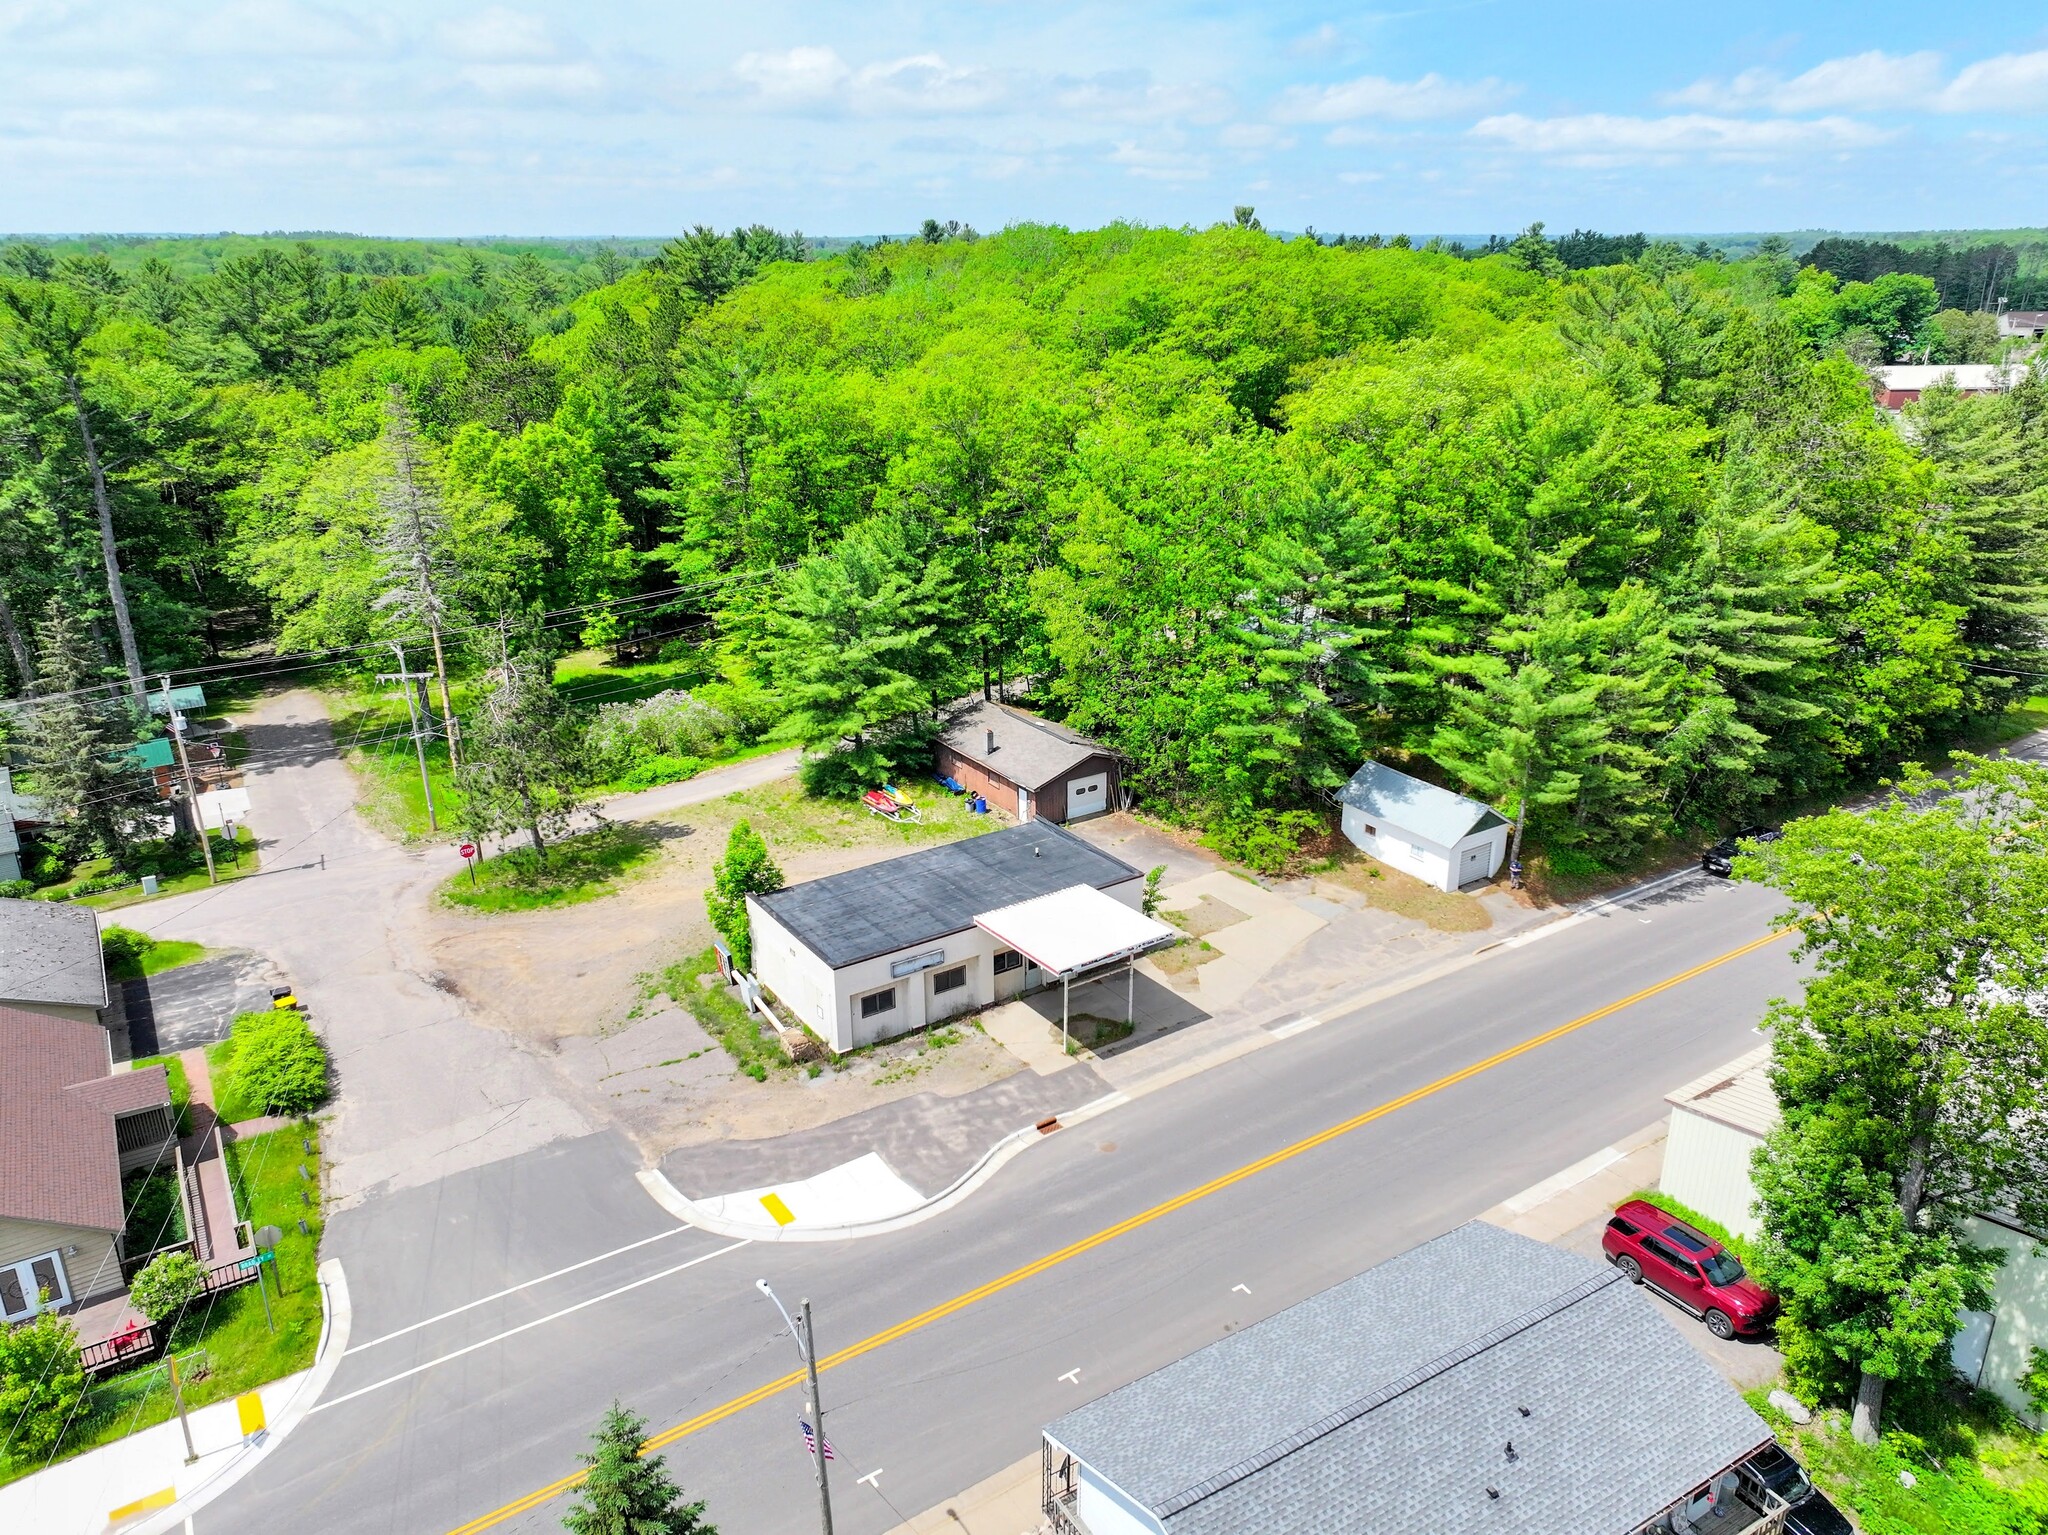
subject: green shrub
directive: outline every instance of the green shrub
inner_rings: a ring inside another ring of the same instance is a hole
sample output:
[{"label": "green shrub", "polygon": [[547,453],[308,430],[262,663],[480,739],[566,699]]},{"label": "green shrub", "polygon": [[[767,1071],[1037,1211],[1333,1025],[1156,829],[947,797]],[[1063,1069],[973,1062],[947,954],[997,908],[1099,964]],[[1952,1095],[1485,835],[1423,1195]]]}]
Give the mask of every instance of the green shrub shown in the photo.
[{"label": "green shrub", "polygon": [[628,790],[643,790],[692,778],[703,768],[702,760],[691,756],[675,756],[663,754],[643,759],[636,763],[617,782]]},{"label": "green shrub", "polygon": [[18,879],[9,881],[0,881],[0,897],[11,898],[26,898],[37,888],[33,881],[28,879]]},{"label": "green shrub", "polygon": [[149,935],[119,926],[109,926],[102,931],[102,943],[103,955],[110,974],[117,979],[141,975],[144,958],[154,946],[154,941]]},{"label": "green shrub", "polygon": [[189,1251],[179,1250],[161,1253],[136,1274],[130,1286],[130,1303],[154,1324],[173,1318],[201,1292],[205,1281],[205,1271]]},{"label": "green shrub", "polygon": [[22,1460],[43,1458],[55,1448],[84,1383],[76,1336],[68,1320],[46,1310],[29,1322],[11,1328],[0,1323],[0,1420],[10,1425],[10,1455]]},{"label": "green shrub", "polygon": [[2031,1350],[2028,1368],[2019,1376],[2017,1382],[2042,1427],[2048,1428],[2048,1348],[2036,1347]]},{"label": "green shrub", "polygon": [[124,1180],[124,1192],[128,1213],[123,1242],[123,1253],[129,1257],[141,1257],[187,1237],[175,1171],[134,1174]]},{"label": "green shrub", "polygon": [[254,1114],[305,1114],[327,1099],[329,1088],[329,1064],[325,1051],[304,1015],[292,1009],[240,1014],[234,1021],[225,1070],[231,1081],[217,1090],[217,1104],[226,1118],[226,1105],[251,1109]]},{"label": "green shrub", "polygon": [[1227,858],[1266,875],[1283,875],[1298,860],[1303,842],[1328,830],[1321,816],[1306,810],[1283,811],[1260,811],[1229,817],[1213,827],[1210,838],[1217,851]]}]

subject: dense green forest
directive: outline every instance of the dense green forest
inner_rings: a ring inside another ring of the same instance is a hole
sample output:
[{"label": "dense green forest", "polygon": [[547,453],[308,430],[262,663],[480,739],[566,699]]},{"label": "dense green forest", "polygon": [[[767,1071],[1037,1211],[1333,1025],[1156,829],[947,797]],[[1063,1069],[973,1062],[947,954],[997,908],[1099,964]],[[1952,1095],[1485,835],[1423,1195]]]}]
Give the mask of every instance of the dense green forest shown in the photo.
[{"label": "dense green forest", "polygon": [[984,686],[1018,689],[1125,752],[1146,803],[1260,855],[1304,831],[1364,753],[1381,753],[1528,815],[1531,836],[1566,871],[1618,866],[1654,839],[1832,790],[2006,705],[2042,665],[2048,392],[2028,373],[2003,396],[1932,392],[1899,423],[1873,409],[1865,366],[1910,355],[1961,362],[1998,343],[1927,274],[1893,269],[1846,281],[1764,240],[1750,256],[1539,227],[1482,252],[1266,235],[1248,211],[1212,230],[1017,226],[987,238],[947,225],[819,258],[800,235],[702,229],[651,254],[599,244],[508,250],[369,242],[226,241],[202,258],[13,244],[0,251],[0,631],[17,691],[56,697],[99,679],[265,671],[309,652],[370,667],[383,640],[446,632],[457,672],[492,665],[492,650],[651,641],[695,659],[698,700],[746,737],[780,733],[816,747],[820,789],[916,768],[936,704]]}]

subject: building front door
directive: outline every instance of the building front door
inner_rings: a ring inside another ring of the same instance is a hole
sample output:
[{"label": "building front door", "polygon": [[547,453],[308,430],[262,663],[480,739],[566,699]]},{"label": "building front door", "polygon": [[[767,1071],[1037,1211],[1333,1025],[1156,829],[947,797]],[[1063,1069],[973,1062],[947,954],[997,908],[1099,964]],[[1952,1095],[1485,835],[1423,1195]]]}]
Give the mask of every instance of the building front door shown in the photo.
[{"label": "building front door", "polygon": [[0,1318],[13,1322],[32,1317],[41,1310],[65,1305],[71,1300],[60,1255],[54,1251],[38,1257],[0,1266]]}]

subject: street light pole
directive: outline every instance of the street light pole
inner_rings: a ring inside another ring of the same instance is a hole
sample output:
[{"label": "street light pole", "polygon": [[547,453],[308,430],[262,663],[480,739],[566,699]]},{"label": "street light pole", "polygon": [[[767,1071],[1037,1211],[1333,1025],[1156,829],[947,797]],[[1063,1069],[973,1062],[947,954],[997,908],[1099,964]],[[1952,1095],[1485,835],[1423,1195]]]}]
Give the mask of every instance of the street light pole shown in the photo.
[{"label": "street light pole", "polygon": [[757,1279],[756,1288],[776,1305],[797,1344],[805,1365],[809,1396],[804,1406],[815,1433],[816,1444],[813,1453],[820,1500],[822,1535],[833,1535],[833,1522],[826,1466],[824,1412],[819,1391],[811,1306],[807,1298],[799,1305],[804,1323],[801,1332],[765,1279]]}]

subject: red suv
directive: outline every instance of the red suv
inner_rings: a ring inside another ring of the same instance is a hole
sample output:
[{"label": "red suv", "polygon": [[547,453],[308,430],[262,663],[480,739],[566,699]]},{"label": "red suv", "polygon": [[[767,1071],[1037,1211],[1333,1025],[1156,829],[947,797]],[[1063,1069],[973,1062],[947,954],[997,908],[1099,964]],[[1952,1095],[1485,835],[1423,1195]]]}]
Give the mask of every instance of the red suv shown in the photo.
[{"label": "red suv", "polygon": [[1702,1234],[1646,1200],[1632,1200],[1619,1207],[1603,1232],[1602,1246],[1610,1261],[1636,1283],[1645,1283],[1702,1320],[1713,1334],[1724,1339],[1765,1331],[1776,1311],[1776,1298],[1748,1278],[1741,1262],[1722,1244]]}]

